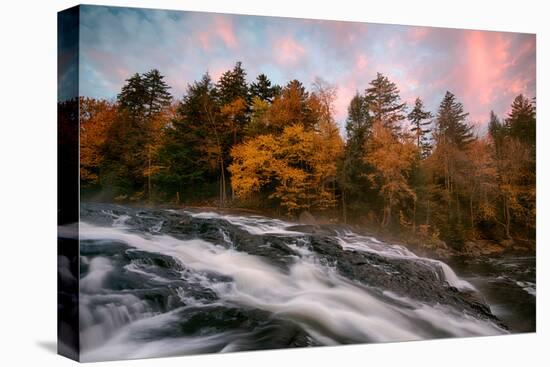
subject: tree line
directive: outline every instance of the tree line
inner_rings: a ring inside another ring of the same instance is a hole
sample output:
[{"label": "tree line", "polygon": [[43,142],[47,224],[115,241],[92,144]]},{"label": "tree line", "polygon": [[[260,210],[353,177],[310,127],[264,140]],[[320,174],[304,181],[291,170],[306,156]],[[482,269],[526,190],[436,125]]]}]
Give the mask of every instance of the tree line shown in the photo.
[{"label": "tree line", "polygon": [[321,213],[338,221],[370,225],[383,230],[440,239],[459,248],[466,239],[479,238],[533,240],[535,235],[535,134],[536,116],[535,101],[519,94],[511,104],[511,111],[503,120],[490,111],[487,134],[475,136],[463,105],[452,92],[446,92],[436,111],[428,111],[420,97],[410,107],[401,99],[397,85],[381,73],[350,100],[343,139],[334,116],[335,87],[318,77],[309,89],[296,79],[283,86],[275,85],[263,73],[248,85],[242,64],[238,62],[215,82],[208,73],[189,85],[181,100],[174,100],[162,74],[157,70],[130,76],[114,101],[80,97],[80,172],[83,197],[111,200],[182,204],[210,204],[254,208],[294,217],[305,211]]}]

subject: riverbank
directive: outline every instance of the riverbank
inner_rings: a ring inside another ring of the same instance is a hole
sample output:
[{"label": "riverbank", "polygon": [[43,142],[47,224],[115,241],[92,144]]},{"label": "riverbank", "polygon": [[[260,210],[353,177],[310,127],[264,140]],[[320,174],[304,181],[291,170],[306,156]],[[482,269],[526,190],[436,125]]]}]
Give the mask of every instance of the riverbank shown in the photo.
[{"label": "riverbank", "polygon": [[278,213],[274,210],[265,210],[240,207],[232,207],[220,208],[211,203],[206,202],[192,205],[186,205],[138,203],[121,203],[119,204],[136,208],[186,210],[194,212],[202,212],[207,211],[227,215],[253,215],[276,219],[294,223],[304,229],[305,225],[311,232],[330,230],[335,226],[346,227],[355,232],[363,235],[376,237],[385,242],[404,246],[418,255],[443,260],[462,257],[468,258],[510,256],[535,256],[536,250],[535,241],[531,240],[506,239],[498,240],[476,239],[467,239],[460,248],[451,247],[442,240],[431,236],[423,235],[419,232],[392,232],[373,225],[351,221],[344,223],[335,216],[331,216],[324,213],[311,213],[307,211],[302,212],[297,218],[289,218]]}]

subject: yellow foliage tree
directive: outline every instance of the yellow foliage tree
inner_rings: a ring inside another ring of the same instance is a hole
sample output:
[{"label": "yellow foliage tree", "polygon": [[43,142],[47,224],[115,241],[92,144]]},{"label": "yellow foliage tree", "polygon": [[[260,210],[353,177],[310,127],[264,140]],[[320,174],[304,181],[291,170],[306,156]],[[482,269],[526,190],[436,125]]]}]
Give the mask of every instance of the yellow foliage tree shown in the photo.
[{"label": "yellow foliage tree", "polygon": [[80,120],[80,176],[82,185],[94,185],[100,183],[99,168],[103,160],[102,148],[107,136],[107,132],[116,116],[117,110],[116,105],[105,100],[81,97],[79,110]]},{"label": "yellow foliage tree", "polygon": [[335,159],[339,147],[342,143],[340,137],[328,135],[333,140],[324,140],[325,136],[318,132],[306,130],[300,123],[285,127],[280,135],[268,134],[258,136],[234,147],[231,152],[233,162],[229,168],[232,178],[231,184],[237,197],[244,199],[268,186],[275,188],[269,194],[269,198],[279,200],[281,206],[291,215],[312,207],[323,208],[336,205],[335,193],[324,188],[327,178],[332,177],[336,174]]},{"label": "yellow foliage tree", "polygon": [[384,200],[384,205],[381,224],[384,228],[391,224],[393,211],[401,202],[407,199],[411,199],[415,200],[415,194],[408,182],[408,178],[413,166],[414,161],[417,156],[417,148],[412,141],[410,137],[404,136],[401,138],[403,141],[398,140],[389,128],[385,127],[382,122],[376,121],[373,126],[372,136],[367,144],[366,151],[365,162],[373,167],[374,172],[369,174],[369,178],[373,185],[379,189],[380,194]]}]

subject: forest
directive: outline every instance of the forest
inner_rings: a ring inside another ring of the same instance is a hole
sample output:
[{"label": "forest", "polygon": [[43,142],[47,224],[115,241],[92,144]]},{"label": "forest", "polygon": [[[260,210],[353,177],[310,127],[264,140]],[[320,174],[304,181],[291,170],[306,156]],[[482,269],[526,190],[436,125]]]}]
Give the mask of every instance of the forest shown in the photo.
[{"label": "forest", "polygon": [[181,206],[214,206],[220,208],[245,208],[276,216],[296,218],[305,212],[332,222],[360,225],[384,233],[398,234],[404,238],[413,237],[435,246],[443,242],[458,250],[468,241],[483,240],[523,243],[534,247],[536,188],[536,100],[519,94],[512,102],[509,114],[503,117],[487,110],[487,133],[476,134],[462,103],[450,90],[444,94],[436,111],[428,111],[420,96],[411,107],[401,99],[398,86],[381,73],[350,100],[344,132],[340,130],[333,114],[337,88],[319,77],[308,88],[298,80],[291,80],[285,85],[276,85],[264,74],[259,75],[249,85],[243,64],[238,62],[215,82],[208,73],[188,86],[184,96],[172,96],[163,75],[156,69],[129,77],[115,100],[80,97],[80,178],[82,200]]}]

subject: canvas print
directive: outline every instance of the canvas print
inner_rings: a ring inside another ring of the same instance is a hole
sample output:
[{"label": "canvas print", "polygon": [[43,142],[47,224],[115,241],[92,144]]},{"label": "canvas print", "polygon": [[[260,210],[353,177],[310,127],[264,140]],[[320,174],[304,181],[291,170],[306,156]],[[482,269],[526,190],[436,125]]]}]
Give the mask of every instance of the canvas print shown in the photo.
[{"label": "canvas print", "polygon": [[412,26],[85,5],[59,12],[58,122],[59,126],[59,199],[58,285],[59,353],[76,360],[91,361],[479,336],[493,336],[536,331],[536,274],[535,270],[536,198],[536,39],[534,34]]}]

